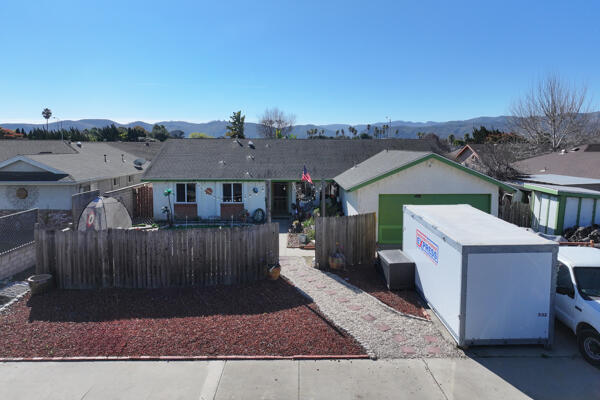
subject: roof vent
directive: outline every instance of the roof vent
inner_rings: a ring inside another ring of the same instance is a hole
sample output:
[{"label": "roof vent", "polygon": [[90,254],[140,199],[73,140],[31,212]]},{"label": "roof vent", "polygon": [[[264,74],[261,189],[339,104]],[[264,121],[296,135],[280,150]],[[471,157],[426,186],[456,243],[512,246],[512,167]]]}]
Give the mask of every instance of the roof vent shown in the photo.
[{"label": "roof vent", "polygon": [[251,172],[246,171],[245,174],[245,176],[249,177],[253,176],[249,173]]},{"label": "roof vent", "polygon": [[270,147],[271,147],[269,143],[266,143],[265,147],[269,148]]},{"label": "roof vent", "polygon": [[566,149],[562,149],[560,152],[560,154],[564,155],[565,153],[566,155],[567,151]]},{"label": "roof vent", "polygon": [[82,144],[79,140],[77,143],[76,141],[76,146],[81,148],[82,146]]},{"label": "roof vent", "polygon": [[108,155],[104,154],[104,160],[105,164],[107,161],[107,156]]},{"label": "roof vent", "polygon": [[146,162],[146,160],[142,158],[139,158],[133,161],[133,163],[135,168],[138,169],[142,169],[143,164],[147,163]]},{"label": "roof vent", "polygon": [[125,162],[124,154],[121,154],[122,162]]},{"label": "roof vent", "polygon": [[243,147],[243,145],[240,141],[240,140],[236,138],[235,141],[240,147]]},{"label": "roof vent", "polygon": [[250,155],[247,156],[247,159],[252,160],[256,159],[255,158],[255,156],[250,154]]},{"label": "roof vent", "polygon": [[37,154],[52,154],[52,151],[41,151]]},{"label": "roof vent", "polygon": [[217,163],[219,163],[219,165],[223,165],[224,166],[226,164],[224,160],[221,160]]},{"label": "roof vent", "polygon": [[250,142],[249,140],[248,145],[250,148],[255,149],[255,146],[253,142],[251,140]]}]

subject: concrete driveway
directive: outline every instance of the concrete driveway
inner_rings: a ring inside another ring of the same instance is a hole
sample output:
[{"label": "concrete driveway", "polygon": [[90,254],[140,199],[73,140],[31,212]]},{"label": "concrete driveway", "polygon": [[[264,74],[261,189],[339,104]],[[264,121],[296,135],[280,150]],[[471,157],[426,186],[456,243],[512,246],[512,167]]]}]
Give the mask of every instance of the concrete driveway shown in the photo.
[{"label": "concrete driveway", "polygon": [[471,359],[425,359],[330,361],[253,361],[141,362],[28,362],[0,363],[0,399],[173,399],[397,399],[401,398],[420,399],[595,399],[600,398],[600,371],[588,365],[580,358],[559,357],[553,358],[527,357],[494,357]]}]

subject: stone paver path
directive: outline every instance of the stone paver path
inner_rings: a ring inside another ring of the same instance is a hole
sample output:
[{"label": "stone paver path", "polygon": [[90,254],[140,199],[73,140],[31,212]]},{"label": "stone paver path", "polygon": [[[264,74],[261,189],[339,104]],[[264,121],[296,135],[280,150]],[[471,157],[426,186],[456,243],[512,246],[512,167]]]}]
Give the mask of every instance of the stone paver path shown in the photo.
[{"label": "stone paver path", "polygon": [[457,349],[455,343],[451,343],[441,335],[434,323],[421,318],[409,316],[396,311],[360,289],[346,282],[338,276],[320,271],[307,265],[304,259],[297,257],[279,257],[283,275],[316,303],[322,312],[335,324],[353,336],[367,351],[371,357],[382,358],[450,357],[459,357],[464,354]]}]

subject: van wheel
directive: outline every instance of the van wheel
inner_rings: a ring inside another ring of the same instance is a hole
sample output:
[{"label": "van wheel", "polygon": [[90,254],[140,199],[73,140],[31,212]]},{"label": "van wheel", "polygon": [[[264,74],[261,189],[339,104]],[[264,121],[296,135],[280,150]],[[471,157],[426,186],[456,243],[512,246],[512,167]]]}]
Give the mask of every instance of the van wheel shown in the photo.
[{"label": "van wheel", "polygon": [[595,366],[600,367],[600,334],[592,329],[586,329],[579,332],[577,336],[579,349],[583,357],[590,363]]}]

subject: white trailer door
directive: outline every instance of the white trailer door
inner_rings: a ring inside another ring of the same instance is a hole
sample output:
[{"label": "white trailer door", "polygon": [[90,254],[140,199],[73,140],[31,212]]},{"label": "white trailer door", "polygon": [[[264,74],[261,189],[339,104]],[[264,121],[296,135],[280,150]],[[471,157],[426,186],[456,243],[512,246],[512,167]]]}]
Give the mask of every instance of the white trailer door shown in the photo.
[{"label": "white trailer door", "polygon": [[508,340],[548,338],[551,295],[551,272],[553,257],[552,252],[546,253],[492,253],[468,254],[468,260],[465,329],[465,340]]}]

